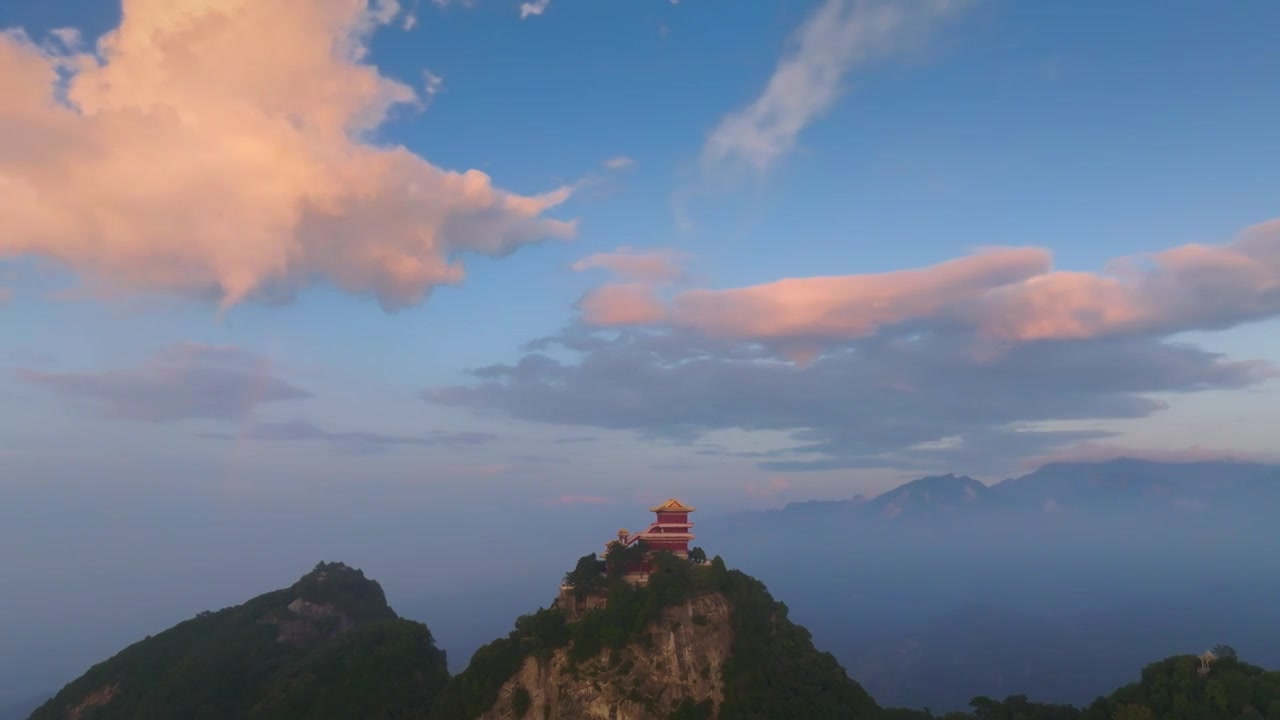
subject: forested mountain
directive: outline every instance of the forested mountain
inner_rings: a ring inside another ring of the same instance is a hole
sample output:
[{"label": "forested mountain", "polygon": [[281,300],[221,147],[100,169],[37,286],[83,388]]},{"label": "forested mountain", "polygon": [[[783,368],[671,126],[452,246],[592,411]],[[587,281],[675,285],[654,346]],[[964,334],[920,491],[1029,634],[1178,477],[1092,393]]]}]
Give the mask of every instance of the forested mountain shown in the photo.
[{"label": "forested mountain", "polygon": [[413,717],[407,709],[429,705],[448,679],[445,659],[425,625],[399,618],[387,604],[382,588],[359,571],[340,563],[322,563],[290,587],[261,595],[241,605],[206,613],[134,644],[86,672],[34,712],[30,720],[202,720],[283,720],[287,718],[339,719]]},{"label": "forested mountain", "polygon": [[[1000,702],[976,693],[967,710],[933,714],[905,693],[902,710],[878,704],[831,654],[817,650],[809,631],[791,621],[788,607],[774,599],[761,581],[726,567],[721,557],[698,563],[659,553],[648,584],[634,586],[591,554],[564,578],[569,590],[548,607],[518,618],[511,633],[479,649],[462,672],[451,678],[426,626],[398,618],[387,604],[380,585],[342,563],[322,563],[290,587],[217,612],[208,612],[131,646],[74,681],[32,714],[32,720],[198,719],[221,720],[387,719],[430,720],[611,718],[621,720],[772,720],[780,717],[819,720],[1141,720],[1280,720],[1280,675],[1240,661],[1231,647],[1217,647],[1215,656],[1178,655],[1145,667],[1139,680],[1081,707],[1038,703],[1017,692]],[[973,632],[998,634],[1028,630],[1005,615],[979,612],[965,621]],[[999,670],[1017,677],[1020,659],[1011,655]]]}]

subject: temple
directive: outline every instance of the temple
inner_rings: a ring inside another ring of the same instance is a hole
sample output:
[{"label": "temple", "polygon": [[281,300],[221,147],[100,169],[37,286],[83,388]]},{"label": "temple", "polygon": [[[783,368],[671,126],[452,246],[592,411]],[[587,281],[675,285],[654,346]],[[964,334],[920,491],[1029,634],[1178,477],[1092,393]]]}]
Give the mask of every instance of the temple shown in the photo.
[{"label": "temple", "polygon": [[656,552],[669,552],[681,558],[689,558],[689,545],[695,536],[690,532],[693,525],[689,520],[689,516],[696,508],[686,505],[672,497],[665,502],[649,509],[657,516],[645,531],[633,534],[625,529],[619,530],[616,541],[611,541],[606,544],[606,552],[616,542],[625,547],[630,547],[641,541],[647,551],[638,564],[627,568],[628,578],[647,577],[650,571],[650,554]]}]

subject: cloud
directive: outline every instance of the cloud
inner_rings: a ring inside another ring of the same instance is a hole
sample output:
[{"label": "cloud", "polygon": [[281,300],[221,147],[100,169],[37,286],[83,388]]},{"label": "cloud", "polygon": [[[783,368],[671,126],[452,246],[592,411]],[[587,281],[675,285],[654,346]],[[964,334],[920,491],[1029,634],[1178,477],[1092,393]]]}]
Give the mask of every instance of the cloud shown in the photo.
[{"label": "cloud", "polygon": [[770,476],[766,482],[749,481],[745,484],[743,489],[748,496],[759,499],[768,499],[776,496],[791,489],[792,483],[788,478],[781,476]]},{"label": "cloud", "polygon": [[[1146,418],[1168,407],[1158,396],[1249,388],[1280,376],[1280,369],[1267,361],[1231,359],[1170,338],[1186,331],[1218,329],[1280,315],[1280,222],[1248,227],[1237,239],[1223,246],[1186,246],[1113,262],[1101,274],[1054,272],[1047,251],[1033,248],[987,250],[930,267],[882,274],[790,279],[742,289],[684,291],[663,305],[645,282],[608,284],[580,300],[581,322],[528,344],[520,360],[475,369],[471,383],[429,389],[423,396],[433,402],[497,412],[533,422],[633,431],[643,437],[693,443],[718,430],[767,431],[774,440],[745,452],[733,448],[706,450],[706,454],[748,459],[769,472],[887,467],[920,470],[949,469],[994,474],[1011,470],[1019,458],[1047,456],[1064,448],[1097,448],[1119,433],[1099,429],[1053,430],[1053,422]],[[611,256],[590,263],[636,277],[653,277]]]},{"label": "cloud", "polygon": [[826,0],[794,34],[791,48],[781,59],[761,95],[749,105],[726,116],[708,137],[701,155],[702,167],[707,170],[730,164],[744,164],[760,173],[767,170],[794,148],[799,132],[829,109],[842,92],[845,76],[859,63],[908,48],[938,20],[962,3],[957,0],[918,0],[906,3],[887,0]]},{"label": "cloud", "polygon": [[[636,431],[642,435],[690,442],[719,429],[788,433],[791,442],[760,458],[770,470],[829,469],[834,467],[943,466],[956,461],[999,463],[1108,433],[1063,433],[1038,429],[1035,424],[1057,420],[1142,418],[1167,407],[1150,394],[1250,387],[1276,375],[1274,367],[1258,361],[1232,361],[1190,346],[1143,338],[1027,343],[993,358],[977,358],[948,334],[861,339],[802,368],[778,361],[763,350],[684,335],[625,332],[578,351],[562,345],[572,360],[532,352],[513,365],[497,365],[478,369],[473,384],[434,388],[425,393],[428,401],[499,412],[516,418],[547,423]],[[955,439],[948,447],[928,446],[948,438]]]},{"label": "cloud", "polygon": [[187,343],[170,347],[158,353],[144,366],[135,370],[88,373],[51,372],[28,370],[19,371],[20,377],[30,383],[45,387],[68,398],[81,399],[95,403],[105,416],[153,422],[163,422],[186,419],[210,419],[236,422],[250,416],[260,405],[309,397],[310,393],[279,377],[273,364],[268,360],[239,349]]},{"label": "cloud", "polygon": [[652,285],[644,283],[622,283],[603,286],[592,290],[583,296],[577,306],[585,323],[600,326],[648,325],[659,322],[664,316],[664,308]]},{"label": "cloud", "polygon": [[423,69],[424,87],[423,91],[426,96],[426,104],[430,104],[434,99],[436,95],[444,90],[444,79],[429,70]]},{"label": "cloud", "polygon": [[683,278],[685,274],[681,265],[682,255],[670,249],[645,250],[623,247],[613,252],[593,254],[574,263],[571,269],[581,272],[597,269],[606,270],[623,282],[611,283],[591,290],[579,300],[578,308],[585,322],[599,326],[642,325],[657,323],[665,316],[665,308],[656,291]]},{"label": "cloud", "polygon": [[605,161],[603,165],[606,169],[617,170],[628,168],[634,164],[634,162],[632,158],[624,156],[616,156]]},{"label": "cloud", "polygon": [[533,0],[530,2],[522,2],[519,7],[520,17],[522,20],[532,16],[541,16],[548,8],[550,4],[550,0]]},{"label": "cloud", "polygon": [[577,261],[571,266],[573,270],[580,272],[596,269],[603,269],[624,280],[657,284],[674,282],[683,276],[682,261],[683,255],[671,249],[642,250],[624,246],[612,252],[592,254]]},{"label": "cloud", "polygon": [[378,132],[394,108],[422,107],[425,99],[406,84],[382,76],[367,58],[371,33],[394,20],[400,10],[394,0],[279,0],[200,0],[182,3],[124,0],[121,25],[100,39],[91,53],[51,42],[38,45],[19,30],[0,32],[0,214],[0,256],[43,256],[67,265],[100,290],[165,291],[218,299],[222,304],[288,298],[311,282],[324,281],[350,293],[375,296],[387,310],[421,303],[435,286],[462,281],[466,252],[499,257],[546,238],[572,238],[577,224],[545,216],[571,196],[567,186],[530,196],[500,189],[480,170],[444,170],[405,148],[378,142]]},{"label": "cloud", "polygon": [[1118,258],[1101,273],[1054,271],[1049,251],[1038,248],[990,249],[928,267],[877,274],[792,278],[743,288],[686,290],[662,306],[657,296],[617,290],[582,305],[584,321],[594,325],[654,324],[691,330],[706,336],[773,343],[781,349],[810,348],[813,353],[849,340],[873,336],[890,328],[913,323],[956,328],[980,346],[1002,347],[1019,342],[1129,336],[1164,336],[1189,330],[1218,330],[1280,315],[1280,220],[1247,227],[1235,241],[1220,246],[1186,245],[1146,255]]},{"label": "cloud", "polygon": [[747,339],[796,338],[805,339],[851,339],[873,335],[882,328],[913,319],[935,316],[961,302],[974,300],[987,291],[1046,273],[1052,263],[1049,252],[1035,248],[993,249],[925,268],[868,275],[852,275],[786,279],[746,288],[723,290],[689,290],[677,296],[670,311],[670,324],[695,329],[708,335]]},{"label": "cloud", "polygon": [[0,305],[7,303],[13,297],[13,293],[12,289],[5,287],[0,287]]},{"label": "cloud", "polygon": [[371,432],[335,431],[326,430],[309,421],[296,419],[284,422],[259,422],[250,424],[238,433],[206,433],[207,438],[280,442],[308,441],[323,442],[342,452],[357,454],[368,454],[396,447],[410,446],[425,447],[472,447],[490,443],[498,438],[494,434],[475,432],[456,432],[436,431],[421,435],[402,435]]}]

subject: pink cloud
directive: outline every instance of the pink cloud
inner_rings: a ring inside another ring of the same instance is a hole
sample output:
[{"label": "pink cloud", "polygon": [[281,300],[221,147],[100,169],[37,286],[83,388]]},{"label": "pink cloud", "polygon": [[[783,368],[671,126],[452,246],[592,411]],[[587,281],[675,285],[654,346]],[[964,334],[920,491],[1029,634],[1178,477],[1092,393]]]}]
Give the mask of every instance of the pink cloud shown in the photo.
[{"label": "pink cloud", "polygon": [[621,283],[602,286],[589,292],[579,301],[578,308],[585,322],[592,325],[604,326],[643,325],[657,323],[662,319],[665,311],[661,301],[651,286],[641,283]]},{"label": "pink cloud", "polygon": [[675,251],[667,249],[642,250],[623,246],[612,252],[592,254],[574,263],[572,269],[579,272],[595,269],[603,269],[609,271],[621,280],[657,284],[661,284],[674,282],[683,276],[682,262],[683,256]]},{"label": "pink cloud", "polygon": [[583,304],[594,311],[585,318],[596,325],[656,323],[695,329],[709,336],[770,342],[785,356],[803,362],[817,355],[826,344],[872,336],[889,326],[919,319],[968,328],[980,338],[1000,343],[1091,338],[1111,335],[1149,333],[1164,335],[1195,329],[1217,329],[1280,315],[1280,223],[1280,219],[1246,229],[1236,241],[1220,246],[1186,245],[1147,255],[1116,259],[1100,273],[1052,271],[1050,252],[1039,248],[996,248],[921,268],[874,274],[791,278],[732,290],[694,289],[679,293],[663,308],[656,296],[633,289],[608,292]]},{"label": "pink cloud", "polygon": [[772,476],[763,482],[749,482],[744,486],[744,490],[748,496],[759,499],[764,498],[771,498],[790,489],[792,485],[791,481],[787,478],[782,476]]},{"label": "pink cloud", "polygon": [[319,277],[348,292],[374,295],[388,309],[422,302],[436,285],[460,282],[466,273],[456,254],[468,252],[499,256],[532,242],[575,235],[576,224],[543,215],[570,197],[567,187],[527,197],[499,189],[484,172],[444,170],[403,147],[377,145],[367,140],[395,105],[423,106],[425,99],[408,86],[381,75],[367,60],[369,36],[399,14],[395,1],[301,0],[195,0],[181,3],[124,0],[121,25],[103,37],[92,53],[53,43],[37,44],[17,30],[0,34],[0,214],[0,257],[30,255],[52,258],[80,272],[88,282],[107,288],[158,290],[219,297],[224,306],[262,296],[280,297]]},{"label": "pink cloud", "polygon": [[977,298],[990,289],[1018,282],[1047,271],[1050,265],[1049,252],[1034,247],[989,250],[921,269],[874,274],[785,279],[762,285],[730,290],[690,290],[676,296],[672,309],[672,324],[695,328],[711,335],[758,339],[798,337],[831,338],[856,338],[872,335],[881,327],[915,318],[934,316],[955,304]]},{"label": "pink cloud", "polygon": [[12,289],[4,287],[0,287],[0,304],[3,304],[7,302],[12,298],[13,294]]},{"label": "pink cloud", "polygon": [[585,323],[600,326],[613,326],[655,324],[662,320],[666,312],[657,290],[683,279],[682,255],[670,249],[642,250],[626,247],[622,247],[612,252],[592,254],[574,263],[571,269],[580,272],[603,268],[621,281],[607,284],[586,293],[577,305]]}]

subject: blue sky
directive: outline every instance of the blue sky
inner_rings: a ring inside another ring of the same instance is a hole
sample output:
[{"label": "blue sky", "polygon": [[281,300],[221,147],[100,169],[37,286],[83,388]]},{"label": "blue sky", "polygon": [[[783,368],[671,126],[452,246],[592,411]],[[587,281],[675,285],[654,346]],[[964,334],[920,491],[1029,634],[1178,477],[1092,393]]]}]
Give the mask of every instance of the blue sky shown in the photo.
[{"label": "blue sky", "polygon": [[[393,467],[522,465],[514,456],[546,455],[572,493],[624,500],[630,481],[589,469],[659,455],[666,466],[697,465],[700,473],[648,470],[664,488],[692,485],[729,506],[762,501],[745,489],[772,476],[745,457],[697,455],[697,446],[634,422],[590,420],[561,426],[522,421],[497,408],[442,406],[420,400],[423,389],[471,382],[466,370],[519,359],[523,343],[576,324],[574,304],[608,275],[571,270],[574,260],[623,247],[678,251],[694,287],[731,288],[818,275],[859,275],[930,266],[986,246],[1034,246],[1052,250],[1054,270],[1097,272],[1113,258],[1197,243],[1224,245],[1241,229],[1274,218],[1276,79],[1280,53],[1266,33],[1277,12],[1265,4],[1169,3],[1159,10],[1100,2],[1047,6],[992,1],[961,3],[920,19],[877,54],[837,59],[838,93],[788,132],[789,147],[762,169],[740,165],[708,170],[704,151],[719,124],[760,97],[780,62],[803,53],[804,23],[841,3],[633,2],[618,6],[559,0],[522,19],[517,2],[405,4],[367,38],[369,55],[354,61],[415,89],[417,107],[396,107],[359,142],[365,147],[402,147],[439,168],[482,170],[500,188],[528,196],[566,185],[575,193],[548,214],[578,223],[572,237],[531,244],[499,258],[452,254],[466,266],[466,279],[388,313],[365,292],[346,292],[312,267],[301,291],[286,304],[238,301],[222,309],[199,287],[158,287],[126,279],[107,296],[86,288],[86,279],[119,279],[56,247],[10,243],[2,265],[5,372],[0,388],[16,411],[0,422],[5,461],[52,474],[73,459],[111,468],[116,450],[216,459],[229,450],[226,441],[204,437],[254,422],[302,419],[335,432],[411,435],[431,431],[493,433],[483,447],[389,446],[352,455],[319,442],[238,444],[250,463],[269,457],[301,475],[329,462],[386,463]],[[311,395],[306,400],[249,406],[235,418],[171,417],[160,423],[115,417],[100,401],[33,383],[30,374],[139,373],[168,348],[191,343],[241,351]],[[1256,437],[1220,431],[1205,415],[1259,419],[1268,382],[1189,396],[1170,387],[1168,409],[1135,418],[1070,417],[1072,427],[1125,429],[1109,446],[1139,437],[1145,450],[1178,450],[1190,435],[1207,448],[1253,454],[1271,450]],[[22,29],[36,46],[58,28],[79,28],[86,42],[120,26],[120,8],[78,3],[7,4],[0,25]],[[921,470],[860,462],[856,468],[787,477],[785,497],[840,496]],[[1240,359],[1277,360],[1275,324],[1263,315],[1194,337],[1197,345]],[[732,448],[779,447],[777,434],[740,432],[730,415],[699,432],[728,434]],[[987,467],[935,466],[993,478],[1018,467],[1013,449]],[[1186,433],[1183,406],[1193,407],[1205,426]],[[608,437],[608,442],[554,443],[559,437]],[[628,158],[626,168],[605,168],[610,158]],[[126,23],[153,10],[141,2]]]},{"label": "blue sky", "polygon": [[240,568],[213,600],[231,602],[327,554],[412,586],[424,536],[447,544],[457,528],[484,527],[490,544],[526,538],[549,516],[565,520],[564,555],[671,494],[713,513],[869,492],[934,471],[998,480],[1049,458],[1274,456],[1280,303],[1280,187],[1278,6],[1260,2],[1079,3],[657,0],[554,0],[522,18],[519,0],[319,1],[190,4],[17,1],[0,5],[0,222],[0,558],[16,613],[46,608],[50,588],[73,594],[106,577],[118,600],[161,580],[183,586],[117,637],[210,602],[209,574]]}]

